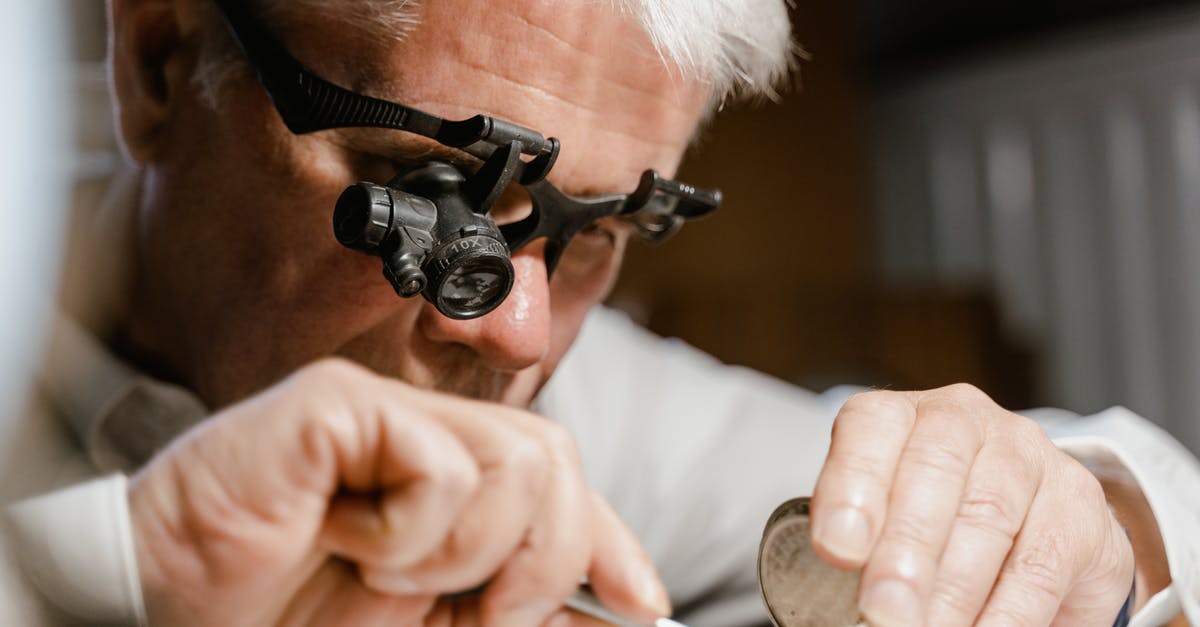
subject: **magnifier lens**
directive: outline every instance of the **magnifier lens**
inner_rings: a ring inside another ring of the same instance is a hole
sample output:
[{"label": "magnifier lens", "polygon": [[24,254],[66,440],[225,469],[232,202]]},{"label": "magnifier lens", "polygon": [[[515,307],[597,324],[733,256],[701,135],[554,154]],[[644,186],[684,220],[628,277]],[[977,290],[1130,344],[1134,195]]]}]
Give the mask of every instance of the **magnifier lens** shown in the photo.
[{"label": "magnifier lens", "polygon": [[508,295],[514,283],[515,273],[507,255],[500,254],[503,244],[491,239],[477,236],[457,241],[440,249],[426,266],[426,273],[431,275],[427,294],[441,313],[453,319],[469,319],[483,316],[498,307]]},{"label": "magnifier lens", "polygon": [[494,264],[476,261],[459,267],[452,271],[441,286],[439,300],[456,311],[475,311],[494,308],[505,295],[505,277],[501,269],[496,268]]}]

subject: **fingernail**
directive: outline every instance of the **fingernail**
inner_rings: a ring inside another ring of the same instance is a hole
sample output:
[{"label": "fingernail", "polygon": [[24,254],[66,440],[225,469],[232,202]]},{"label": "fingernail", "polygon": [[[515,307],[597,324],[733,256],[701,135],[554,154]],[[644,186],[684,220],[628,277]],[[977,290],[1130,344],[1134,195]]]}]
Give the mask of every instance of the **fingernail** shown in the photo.
[{"label": "fingernail", "polygon": [[830,511],[818,519],[813,531],[813,541],[838,558],[850,562],[860,563],[868,557],[869,549],[869,527],[865,517],[858,508],[841,508]]},{"label": "fingernail", "polygon": [[415,580],[402,575],[375,573],[371,573],[363,575],[363,582],[367,587],[380,593],[398,596],[410,596],[417,595],[422,592],[422,588]]},{"label": "fingernail", "polygon": [[672,610],[668,595],[662,583],[653,569],[646,565],[641,571],[638,587],[638,594],[643,604],[657,613],[658,617],[665,617],[670,616]]},{"label": "fingernail", "polygon": [[871,586],[863,596],[861,610],[868,623],[874,627],[905,627],[919,625],[921,621],[919,600],[910,586],[898,580],[884,580]]}]

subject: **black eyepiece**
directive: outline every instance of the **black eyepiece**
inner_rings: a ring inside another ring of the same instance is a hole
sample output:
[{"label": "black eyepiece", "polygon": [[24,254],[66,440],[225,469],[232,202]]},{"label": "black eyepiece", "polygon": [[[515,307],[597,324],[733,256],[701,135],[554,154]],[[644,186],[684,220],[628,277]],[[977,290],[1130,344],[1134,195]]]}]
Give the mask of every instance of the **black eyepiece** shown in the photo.
[{"label": "black eyepiece", "polygon": [[337,240],[346,247],[383,259],[383,275],[401,297],[409,298],[422,295],[444,315],[454,319],[470,319],[484,315],[501,305],[516,281],[508,246],[492,220],[471,205],[467,179],[453,166],[435,162],[394,180],[385,187],[365,182],[348,187],[339,198],[334,211],[333,224]]},{"label": "black eyepiece", "polygon": [[335,235],[338,241],[345,246],[369,254],[377,254],[380,245],[386,237],[391,226],[393,211],[393,199],[388,189],[369,183],[358,183],[347,188],[340,196],[335,207],[333,221]]}]

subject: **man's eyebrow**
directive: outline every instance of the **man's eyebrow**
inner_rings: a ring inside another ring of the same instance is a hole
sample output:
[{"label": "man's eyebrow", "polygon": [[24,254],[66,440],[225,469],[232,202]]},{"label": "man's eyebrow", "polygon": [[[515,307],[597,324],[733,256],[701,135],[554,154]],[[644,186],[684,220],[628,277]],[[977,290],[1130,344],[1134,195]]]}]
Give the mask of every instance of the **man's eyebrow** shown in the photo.
[{"label": "man's eyebrow", "polygon": [[344,140],[345,147],[355,151],[367,153],[401,163],[413,163],[427,161],[442,161],[452,165],[466,167],[480,165],[480,160],[460,150],[443,145],[431,139],[395,130],[370,128],[345,128],[338,131]]},{"label": "man's eyebrow", "polygon": [[[433,140],[396,130],[354,127],[338,129],[345,147],[351,150],[387,159],[406,166],[415,166],[428,161],[441,161],[461,168],[472,169],[482,164],[481,160],[460,150],[442,145]],[[579,186],[566,181],[554,184],[560,191],[572,197],[583,198],[630,194],[637,188],[638,180],[632,180],[627,189],[598,189],[590,185]]]}]

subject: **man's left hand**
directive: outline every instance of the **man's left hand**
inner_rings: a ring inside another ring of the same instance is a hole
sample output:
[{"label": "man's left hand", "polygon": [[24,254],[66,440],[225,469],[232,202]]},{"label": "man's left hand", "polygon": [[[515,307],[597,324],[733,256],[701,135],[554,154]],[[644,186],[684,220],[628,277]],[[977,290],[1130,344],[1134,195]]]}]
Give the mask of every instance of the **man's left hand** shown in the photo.
[{"label": "man's left hand", "polygon": [[1078,462],[1056,448],[1035,422],[1002,409],[973,386],[959,385],[926,392],[867,392],[849,399],[835,421],[830,452],[813,494],[814,545],[825,559],[839,568],[863,568],[859,605],[871,625],[1112,625],[1129,592],[1134,575],[1133,553],[1127,535],[1111,513],[1098,480]]}]

